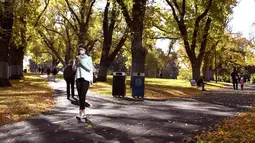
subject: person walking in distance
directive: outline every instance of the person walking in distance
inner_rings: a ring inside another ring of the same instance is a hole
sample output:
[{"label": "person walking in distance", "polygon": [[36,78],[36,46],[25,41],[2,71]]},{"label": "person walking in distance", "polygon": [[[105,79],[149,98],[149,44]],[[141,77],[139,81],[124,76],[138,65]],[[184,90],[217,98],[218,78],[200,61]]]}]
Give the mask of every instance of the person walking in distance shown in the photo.
[{"label": "person walking in distance", "polygon": [[73,61],[71,60],[68,65],[64,70],[64,79],[66,82],[67,88],[66,92],[67,90],[67,99],[71,98],[70,97],[70,84],[71,86],[71,94],[73,99],[74,97],[74,87],[75,75],[75,71],[72,70]]},{"label": "person walking in distance", "polygon": [[41,68],[39,66],[38,71],[39,75],[41,72]]},{"label": "person walking in distance", "polygon": [[47,76],[48,82],[50,80],[50,76],[51,70],[49,66],[46,71],[47,71]]},{"label": "person walking in distance", "polygon": [[42,76],[44,72],[44,68],[42,66],[41,70],[41,74]]},{"label": "person walking in distance", "polygon": [[55,83],[56,76],[58,72],[57,68],[55,66],[52,71],[53,76],[53,80]]},{"label": "person walking in distance", "polygon": [[245,81],[244,77],[241,77],[240,80],[241,90],[243,90],[244,85]]},{"label": "person walking in distance", "polygon": [[87,118],[86,117],[85,112],[85,101],[87,92],[91,81],[93,77],[91,76],[92,64],[92,57],[85,53],[88,53],[87,48],[80,44],[79,47],[79,56],[76,57],[76,61],[73,65],[73,70],[76,71],[76,75],[75,77],[76,81],[76,85],[78,93],[79,99],[80,104],[79,113],[76,117],[78,120]]},{"label": "person walking in distance", "polygon": [[238,75],[238,71],[237,73],[236,68],[234,68],[234,70],[231,74],[233,86],[234,90],[238,90],[238,78],[239,80]]}]

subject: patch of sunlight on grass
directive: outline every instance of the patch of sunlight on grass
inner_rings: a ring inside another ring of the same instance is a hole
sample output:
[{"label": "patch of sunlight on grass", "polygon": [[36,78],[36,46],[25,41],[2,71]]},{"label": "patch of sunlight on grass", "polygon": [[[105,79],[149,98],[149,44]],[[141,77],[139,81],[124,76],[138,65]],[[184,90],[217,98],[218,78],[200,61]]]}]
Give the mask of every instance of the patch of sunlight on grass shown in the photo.
[{"label": "patch of sunlight on grass", "polygon": [[0,126],[6,124],[8,124],[27,119],[29,117],[35,114],[39,114],[40,112],[49,110],[53,108],[55,104],[53,100],[53,91],[49,86],[46,80],[37,75],[29,74],[25,74],[23,80],[10,80],[12,87],[9,87],[1,88],[0,97]]},{"label": "patch of sunlight on grass", "polygon": [[[196,89],[198,88],[197,87],[191,86],[190,81],[186,80],[167,79],[151,78],[145,78],[145,97],[148,98],[153,98],[153,99],[157,98],[164,99],[176,97],[187,97],[198,96],[202,95],[201,92],[201,88]],[[112,94],[112,84],[113,76],[108,76],[107,78],[107,82],[98,82],[94,83],[92,87],[90,89],[100,94],[111,96]],[[204,87],[208,90],[216,90],[231,85],[231,83],[219,82],[218,83],[212,82],[207,82],[206,86]],[[130,81],[130,77],[128,75],[126,78],[126,96],[132,96],[132,90],[131,90],[129,85]]]}]

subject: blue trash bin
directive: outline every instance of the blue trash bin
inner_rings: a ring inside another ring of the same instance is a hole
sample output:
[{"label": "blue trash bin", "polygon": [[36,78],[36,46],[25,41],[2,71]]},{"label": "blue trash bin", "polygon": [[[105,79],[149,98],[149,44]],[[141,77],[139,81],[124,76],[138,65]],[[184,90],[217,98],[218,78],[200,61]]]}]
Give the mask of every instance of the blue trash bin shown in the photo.
[{"label": "blue trash bin", "polygon": [[132,82],[132,95],[135,99],[135,97],[139,98],[143,98],[144,96],[144,92],[145,88],[144,83],[145,85],[145,74],[143,73],[133,73]]}]

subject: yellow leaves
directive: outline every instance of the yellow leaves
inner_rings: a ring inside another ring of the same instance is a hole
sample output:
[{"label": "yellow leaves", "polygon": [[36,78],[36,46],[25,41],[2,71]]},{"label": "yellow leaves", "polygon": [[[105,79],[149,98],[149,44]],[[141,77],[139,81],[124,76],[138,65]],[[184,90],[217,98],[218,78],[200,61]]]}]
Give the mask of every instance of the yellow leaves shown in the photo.
[{"label": "yellow leaves", "polygon": [[11,80],[12,86],[12,87],[1,88],[0,97],[0,126],[6,124],[12,123],[18,121],[23,120],[34,114],[38,114],[43,111],[45,111],[51,109],[54,105],[52,94],[52,90],[44,79],[38,76],[27,74],[26,73],[24,80]]},{"label": "yellow leaves", "polygon": [[203,132],[201,135],[194,137],[201,143],[202,141],[211,142],[209,141],[214,142],[234,143],[249,142],[254,142],[255,140],[255,112],[253,111],[251,111],[247,113],[240,113],[235,117],[231,119],[225,121],[218,125],[218,130],[213,132]]}]

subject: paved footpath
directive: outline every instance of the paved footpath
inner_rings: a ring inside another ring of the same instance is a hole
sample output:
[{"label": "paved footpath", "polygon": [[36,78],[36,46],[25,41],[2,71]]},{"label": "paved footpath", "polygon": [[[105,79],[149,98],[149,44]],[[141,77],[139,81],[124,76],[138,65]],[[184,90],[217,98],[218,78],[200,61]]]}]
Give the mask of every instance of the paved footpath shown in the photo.
[{"label": "paved footpath", "polygon": [[191,99],[174,99],[158,101],[154,100],[148,100],[140,101],[129,98],[120,99],[111,97],[101,96],[91,92],[88,93],[87,102],[93,105],[85,110],[88,117],[87,122],[78,122],[75,117],[78,112],[77,100],[67,100],[65,90],[65,81],[57,79],[56,83],[49,82],[50,86],[55,90],[56,106],[52,111],[43,113],[35,116],[27,120],[13,124],[0,127],[0,143],[8,142],[27,143],[80,143],[78,142],[90,143],[168,143],[174,142],[179,143],[184,137],[192,137],[198,134],[203,130],[208,130],[213,129],[213,125],[218,123],[227,118],[234,116],[240,111],[245,110],[246,105],[254,104],[254,86],[249,86],[249,88],[243,91],[236,91],[234,96],[241,98],[249,97],[249,102],[240,103],[238,106],[228,104],[229,102],[225,97],[234,90],[229,89],[220,91],[216,94],[210,91],[206,92],[204,96]]}]

